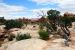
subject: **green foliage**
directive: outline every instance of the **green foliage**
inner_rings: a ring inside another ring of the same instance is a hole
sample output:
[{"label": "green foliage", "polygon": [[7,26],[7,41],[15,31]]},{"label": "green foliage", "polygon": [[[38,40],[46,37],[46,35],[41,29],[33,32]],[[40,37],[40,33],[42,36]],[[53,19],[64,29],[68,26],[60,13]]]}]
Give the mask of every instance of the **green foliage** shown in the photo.
[{"label": "green foliage", "polygon": [[23,25],[23,23],[15,20],[9,20],[5,22],[6,29],[17,28],[21,28]]},{"label": "green foliage", "polygon": [[44,40],[48,40],[49,38],[49,33],[47,31],[41,30],[39,32],[40,38]]},{"label": "green foliage", "polygon": [[44,26],[46,26],[49,30],[54,31],[56,31],[57,28],[55,24],[51,23],[53,24],[45,23],[44,22]]},{"label": "green foliage", "polygon": [[47,15],[48,21],[47,29],[48,27],[52,30],[50,31],[56,31],[57,28],[56,25],[57,24],[59,20],[60,12],[56,10],[51,10],[47,11],[47,13],[48,17]]},{"label": "green foliage", "polygon": [[54,20],[57,19],[58,16],[59,18],[60,12],[56,10],[50,10],[48,11],[47,12],[48,16],[46,17],[50,20]]},{"label": "green foliage", "polygon": [[18,41],[31,38],[30,34],[18,34],[16,38],[17,42]]},{"label": "green foliage", "polygon": [[5,21],[4,17],[0,17],[0,25],[3,25],[4,24],[6,20]]},{"label": "green foliage", "polygon": [[65,24],[63,25],[66,26],[70,26],[72,21],[71,22],[71,18],[67,16],[65,16],[61,19],[61,23]]},{"label": "green foliage", "polygon": [[75,22],[75,15],[74,17],[70,17],[71,21],[74,22]]},{"label": "green foliage", "polygon": [[40,23],[39,26],[40,30],[43,30],[44,28],[44,27],[43,23]]},{"label": "green foliage", "polygon": [[57,28],[55,24],[51,24],[51,26],[55,32],[57,29]]}]

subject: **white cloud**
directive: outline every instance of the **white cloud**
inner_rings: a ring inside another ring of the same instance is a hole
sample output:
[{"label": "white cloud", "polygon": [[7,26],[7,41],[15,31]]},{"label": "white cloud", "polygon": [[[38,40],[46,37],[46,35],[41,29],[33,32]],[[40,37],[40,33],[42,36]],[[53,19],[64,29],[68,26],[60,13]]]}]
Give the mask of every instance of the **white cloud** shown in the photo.
[{"label": "white cloud", "polygon": [[57,9],[65,12],[67,11],[70,12],[74,12],[75,14],[75,0],[32,0],[30,1],[35,2],[40,5],[47,5],[51,4],[49,5],[53,4],[57,4],[58,8],[57,6]]},{"label": "white cloud", "polygon": [[55,0],[29,0],[38,4],[45,5],[49,4],[53,4],[53,1]]},{"label": "white cloud", "polygon": [[36,2],[38,4],[51,4],[58,3],[58,4],[63,6],[64,5],[68,6],[71,5],[71,6],[75,5],[75,0],[31,0],[29,1]]},{"label": "white cloud", "polygon": [[56,10],[58,8],[41,8],[37,9],[29,10],[33,13],[34,17],[35,17],[35,16],[40,18],[41,16],[45,15],[46,16],[47,15],[47,11],[52,9]]},{"label": "white cloud", "polygon": [[25,7],[20,6],[8,5],[4,3],[0,3],[0,12],[9,12],[7,13],[12,12],[19,12],[24,11]]},{"label": "white cloud", "polygon": [[[26,8],[22,6],[9,5],[8,5],[4,3],[0,3],[0,16],[5,16],[5,18],[11,18],[15,15],[13,14],[17,15],[16,14],[18,15],[23,13],[27,13],[25,12],[26,10]],[[16,18],[16,17],[15,16],[15,18]]]},{"label": "white cloud", "polygon": [[64,0],[60,1],[58,0],[57,2],[59,7],[60,7],[61,10],[65,12],[65,11],[75,13],[75,0]]},{"label": "white cloud", "polygon": [[44,11],[46,13],[47,10],[49,10],[49,8],[45,8],[35,9],[31,10],[30,8],[30,10],[25,7],[21,6],[9,5],[8,5],[4,3],[0,3],[0,17],[4,16],[6,19],[12,19],[25,17],[26,18],[37,18],[39,14],[36,13],[42,13],[39,11]]},{"label": "white cloud", "polygon": [[[23,17],[28,18],[37,18],[36,13],[36,11],[34,11],[35,9],[34,10],[30,10],[25,7],[21,6],[9,5],[8,5],[4,3],[0,3],[0,17],[4,16],[6,20],[7,19],[10,19],[23,18]],[[37,9],[37,11],[38,11],[38,10]]]},{"label": "white cloud", "polygon": [[[36,13],[40,13],[41,15],[41,11],[44,11],[45,13],[49,10],[51,9],[55,9],[63,13],[66,12],[71,12],[75,13],[75,0],[31,0],[31,1],[35,2],[41,6],[41,5],[45,5],[46,7],[42,8],[36,9],[31,10],[30,8],[30,10],[25,7],[21,6],[9,5],[8,5],[4,3],[0,3],[0,16],[5,16],[5,18],[11,18],[9,19],[14,18],[24,17],[25,16],[27,18],[34,18],[35,16],[35,18],[40,15]],[[57,4],[58,7],[57,8],[53,7],[54,8],[47,7],[48,4],[49,5],[50,4]],[[0,1],[1,1],[2,0],[0,0]]]}]

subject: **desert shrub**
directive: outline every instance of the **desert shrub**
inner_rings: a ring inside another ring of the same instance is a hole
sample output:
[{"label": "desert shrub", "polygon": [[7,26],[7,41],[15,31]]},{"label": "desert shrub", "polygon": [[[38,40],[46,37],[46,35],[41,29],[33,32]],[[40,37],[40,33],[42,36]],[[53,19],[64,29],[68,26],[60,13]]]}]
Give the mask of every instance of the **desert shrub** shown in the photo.
[{"label": "desert shrub", "polygon": [[17,42],[18,41],[31,38],[30,34],[18,34],[16,38]]},{"label": "desert shrub", "polygon": [[44,40],[48,40],[49,38],[49,33],[47,31],[41,30],[40,29],[39,34],[40,38]]},{"label": "desert shrub", "polygon": [[23,23],[15,20],[9,20],[5,22],[6,29],[17,28],[21,28],[23,25]]},{"label": "desert shrub", "polygon": [[12,41],[13,39],[12,35],[11,37],[8,38],[9,41]]},{"label": "desert shrub", "polygon": [[12,41],[15,37],[15,35],[10,35],[8,38],[9,41]]},{"label": "desert shrub", "polygon": [[44,26],[41,22],[39,25],[40,30],[43,30],[44,28]]}]

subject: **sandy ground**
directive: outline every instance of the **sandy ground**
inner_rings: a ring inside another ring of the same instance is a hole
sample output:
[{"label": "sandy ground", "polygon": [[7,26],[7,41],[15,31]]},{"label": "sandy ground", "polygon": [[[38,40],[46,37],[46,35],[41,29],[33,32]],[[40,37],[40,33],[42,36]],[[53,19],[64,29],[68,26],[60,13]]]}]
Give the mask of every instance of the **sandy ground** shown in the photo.
[{"label": "sandy ground", "polygon": [[[9,44],[4,44],[4,48],[6,48],[2,50],[75,50],[75,45],[70,45],[69,47],[65,46],[63,41],[65,40],[63,39],[57,39],[46,41],[40,39],[34,38],[31,39],[23,40],[16,42],[12,41],[8,43]],[[7,45],[8,47],[5,46]]]},{"label": "sandy ground", "polygon": [[64,39],[56,39],[54,40],[49,40],[47,43],[49,44],[42,50],[75,50],[75,45],[70,44],[70,46],[69,47],[65,46],[64,41]]},{"label": "sandy ground", "polygon": [[39,37],[38,32],[39,30],[39,26],[37,26],[34,28],[33,29],[33,25],[28,25],[26,28],[22,29],[21,29],[18,31],[11,32],[16,35],[21,34],[29,34],[34,38],[35,38]]},{"label": "sandy ground", "polygon": [[[21,29],[18,31],[11,32],[16,35],[20,33],[23,34],[29,34],[35,39],[28,40],[30,39],[26,40],[23,40],[18,42],[14,41],[9,42],[5,44],[3,44],[3,47],[0,47],[0,50],[71,50],[75,50],[75,30],[71,29],[70,28],[71,32],[71,40],[73,41],[70,42],[70,46],[68,47],[67,48],[64,44],[64,39],[52,39],[51,41],[51,39],[48,41],[44,41],[36,38],[38,38],[39,37],[38,32],[39,29],[38,26],[35,28],[34,29],[32,25],[28,25],[25,29]],[[8,46],[10,47],[7,47]],[[17,47],[16,48],[16,46],[17,46]],[[4,48],[5,48],[6,49],[4,49]]]}]

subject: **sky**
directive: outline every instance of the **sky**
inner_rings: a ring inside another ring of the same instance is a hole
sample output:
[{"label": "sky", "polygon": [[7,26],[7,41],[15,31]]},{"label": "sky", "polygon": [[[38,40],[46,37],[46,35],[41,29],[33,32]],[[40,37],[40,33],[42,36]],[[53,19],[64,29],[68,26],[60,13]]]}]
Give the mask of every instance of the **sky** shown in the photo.
[{"label": "sky", "polygon": [[46,14],[47,11],[52,9],[60,11],[62,15],[65,11],[66,12],[75,13],[75,0],[0,0],[0,17],[3,17],[4,15],[5,19],[10,19],[23,18],[23,17],[28,18],[39,18],[40,14],[43,14],[41,13],[42,11]]}]

